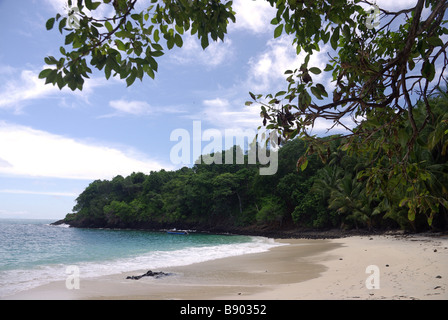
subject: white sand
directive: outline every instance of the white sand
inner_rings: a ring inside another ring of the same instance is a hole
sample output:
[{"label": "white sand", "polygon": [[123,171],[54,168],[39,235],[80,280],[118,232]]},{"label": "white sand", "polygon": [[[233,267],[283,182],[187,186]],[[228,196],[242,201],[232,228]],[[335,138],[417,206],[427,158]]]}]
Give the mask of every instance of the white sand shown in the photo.
[{"label": "white sand", "polygon": [[[331,241],[335,243],[340,243],[344,246],[314,257],[314,261],[323,263],[328,269],[317,278],[294,284],[278,285],[272,290],[252,295],[249,299],[396,299],[448,299],[448,237],[429,237],[413,236],[407,237],[383,236],[353,237]],[[378,285],[379,289],[367,289],[366,280],[374,278],[372,271],[366,272],[366,268],[370,265],[377,266],[379,272]]]}]

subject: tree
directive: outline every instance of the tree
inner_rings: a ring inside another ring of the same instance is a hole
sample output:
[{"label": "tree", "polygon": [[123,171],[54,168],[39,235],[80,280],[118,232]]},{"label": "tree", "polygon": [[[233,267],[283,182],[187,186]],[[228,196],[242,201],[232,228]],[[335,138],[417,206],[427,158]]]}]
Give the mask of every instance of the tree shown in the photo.
[{"label": "tree", "polygon": [[[369,13],[363,9],[362,4],[373,5],[370,1],[276,1],[277,16],[270,22],[277,25],[274,36],[280,36],[283,31],[293,36],[297,52],[305,52],[306,56],[303,63],[294,70],[287,70],[287,88],[275,94],[250,94],[253,100],[246,103],[251,104],[255,101],[261,105],[263,121],[267,128],[278,130],[286,140],[297,136],[309,142],[307,153],[299,159],[298,166],[305,170],[309,155],[317,152],[324,161],[328,161],[330,140],[311,135],[310,131],[318,120],[329,120],[329,129],[339,126],[346,128],[347,134],[336,137],[342,141],[341,149],[359,157],[365,157],[371,160],[368,176],[371,181],[377,179],[386,172],[392,173],[389,177],[406,184],[416,185],[421,180],[419,191],[411,198],[401,192],[400,204],[409,206],[409,218],[412,222],[418,212],[426,214],[429,226],[441,205],[448,209],[447,192],[439,197],[433,196],[427,184],[429,173],[412,160],[418,139],[424,135],[427,127],[444,128],[446,124],[436,115],[430,101],[444,83],[447,63],[447,22],[444,17],[448,5],[448,1],[418,0],[413,7],[394,12],[375,7],[381,15],[381,26],[374,28],[368,25]],[[330,44],[329,60],[324,70],[309,64],[311,56],[325,44]],[[314,76],[323,72],[330,73],[334,86],[326,86],[313,80]],[[384,186],[369,184],[369,193],[385,194]],[[448,133],[440,129],[432,134],[439,139]],[[354,128],[347,126],[343,121],[352,117]],[[423,110],[423,115],[418,122],[417,115]],[[417,100],[423,106],[417,111]]]},{"label": "tree", "polygon": [[[377,149],[377,153],[369,152],[369,160],[376,165],[368,166],[358,174],[358,178],[366,180],[366,190],[370,193],[375,192],[383,202],[379,206],[388,213],[385,215],[394,218],[400,225],[404,225],[404,215],[415,230],[422,227],[413,223],[419,214],[426,218],[428,223],[431,227],[436,216],[440,217],[438,227],[446,227],[448,220],[448,191],[446,187],[448,180],[448,117],[446,111],[448,107],[448,96],[441,91],[439,96],[429,99],[433,116],[435,120],[426,126],[417,140],[413,149],[409,154],[406,166],[401,163],[404,154],[409,152],[406,147],[406,138],[412,131],[411,125],[407,121],[401,120],[398,127],[386,132],[376,134],[376,142],[382,142]],[[426,119],[426,107],[424,103],[418,103],[414,109],[416,125],[420,126]]]},{"label": "tree", "polygon": [[257,212],[256,217],[256,221],[263,223],[276,223],[281,225],[283,219],[284,213],[284,207],[279,197],[270,195],[263,198],[261,209]]},{"label": "tree", "polygon": [[371,206],[372,199],[366,195],[364,185],[354,178],[349,174],[340,179],[336,188],[331,193],[329,204],[329,209],[334,209],[341,216],[343,225],[348,223],[346,222],[351,222],[358,228],[360,223],[368,226],[371,230],[372,223],[371,218],[373,209]]},{"label": "tree", "polygon": [[[417,0],[414,6],[397,11],[385,10],[366,0],[302,0],[267,0],[277,11],[270,23],[276,26],[273,37],[279,37],[284,33],[290,36],[298,54],[305,52],[303,63],[293,70],[286,70],[286,88],[276,93],[260,94],[250,93],[252,100],[246,104],[260,103],[263,124],[268,129],[276,130],[286,139],[300,137],[308,142],[308,148],[303,156],[299,158],[298,168],[307,168],[309,154],[318,153],[323,160],[327,160],[330,141],[310,134],[310,129],[320,120],[329,121],[329,129],[339,126],[345,127],[347,134],[334,138],[341,139],[341,149],[350,153],[371,158],[371,180],[378,179],[383,170],[390,170],[398,180],[412,183],[417,178],[425,177],[410,160],[417,142],[427,127],[444,128],[445,120],[435,116],[429,100],[443,83],[447,64],[448,30],[445,18],[448,1],[434,0]],[[67,3],[73,8],[68,18],[58,14],[46,22],[47,29],[52,29],[57,22],[59,31],[65,34],[65,47],[60,47],[61,58],[45,57],[45,63],[52,67],[43,70],[38,76],[62,89],[66,85],[73,90],[82,89],[84,81],[92,71],[89,66],[104,71],[105,77],[118,76],[126,81],[128,86],[146,74],[153,79],[158,68],[157,60],[168,49],[183,46],[182,35],[188,32],[198,37],[204,49],[209,45],[210,38],[215,41],[224,39],[228,24],[235,21],[235,13],[232,9],[232,1],[208,0],[151,0],[151,5],[138,13],[135,8],[136,0],[106,0],[94,2],[90,0],[78,0],[76,8],[71,0]],[[430,224],[438,206],[448,207],[446,192],[440,197],[423,196],[430,189],[421,191],[417,202],[404,196],[399,203],[409,206],[411,214],[418,211],[417,205],[424,205],[423,212],[431,210],[428,220]],[[325,45],[329,45],[328,60],[324,70],[310,64],[311,57]],[[112,16],[97,18],[94,14],[99,6],[109,6],[113,12]],[[315,76],[325,73],[333,82],[329,85],[317,82]],[[423,117],[419,123],[416,119],[416,101],[422,103]],[[378,26],[374,20],[369,6],[382,18]],[[435,140],[447,134],[445,130],[435,129]],[[67,28],[68,19],[77,20],[76,28]],[[369,192],[385,193],[380,184],[369,184],[379,186]],[[356,126],[347,126],[344,121],[351,118]],[[388,162],[384,163],[384,154],[398,162]]]},{"label": "tree", "polygon": [[[213,190],[213,208],[216,213],[224,214],[228,214],[232,215],[233,208],[233,204],[239,203],[238,204],[239,211],[242,215],[242,207],[241,198],[238,190],[241,182],[238,175],[226,172],[219,175],[215,176],[212,182]],[[236,194],[237,201],[232,201],[232,199]]]},{"label": "tree", "polygon": [[[71,10],[68,17],[58,14],[46,22],[46,28],[50,31],[58,22],[58,28],[61,34],[65,31],[65,45],[71,46],[73,50],[67,51],[64,47],[60,47],[61,59],[50,56],[45,58],[45,63],[54,67],[42,71],[38,77],[46,79],[46,83],[52,83],[61,89],[67,85],[72,90],[82,90],[84,81],[92,72],[86,59],[91,58],[89,64],[99,70],[103,70],[106,78],[117,75],[122,79],[126,79],[127,85],[131,86],[138,77],[141,81],[145,73],[153,79],[158,69],[156,58],[164,55],[164,49],[160,42],[164,42],[167,48],[171,50],[174,46],[183,47],[182,35],[189,30],[192,35],[197,35],[204,49],[209,45],[209,37],[215,41],[219,39],[223,40],[229,21],[235,21],[235,17],[231,7],[232,1],[224,3],[217,0],[194,0],[165,1],[151,0],[151,5],[140,12],[136,11],[135,7],[137,0],[106,0],[93,2],[92,0],[77,0],[77,6],[72,0],[68,0],[68,5]],[[93,14],[101,6],[108,6],[114,10],[112,16],[98,18]]]},{"label": "tree", "polygon": [[[302,136],[310,139],[308,132],[318,119],[331,120],[332,126],[341,125],[347,129],[351,143],[360,138],[366,141],[375,132],[392,127],[400,116],[405,115],[412,127],[412,133],[407,143],[410,150],[420,132],[433,119],[428,99],[443,79],[447,61],[446,50],[448,44],[444,35],[448,34],[445,21],[443,17],[448,6],[448,1],[419,0],[414,7],[394,12],[378,8],[383,20],[381,27],[369,28],[368,23],[369,15],[360,4],[373,5],[368,1],[280,1],[276,2],[277,14],[271,23],[278,25],[275,36],[279,36],[283,31],[294,36],[293,42],[299,52],[303,50],[306,54],[303,65],[294,70],[287,70],[287,90],[265,96],[268,102],[259,101],[263,96],[252,94],[252,98],[262,104],[262,116],[270,122],[270,127],[279,129],[285,137]],[[310,57],[328,42],[334,51],[330,52],[329,62],[324,70],[309,65]],[[334,84],[331,103],[324,98],[330,96],[325,85],[313,81],[313,75],[319,75],[322,71],[330,73]],[[427,118],[420,128],[416,125],[413,110],[416,99],[423,101],[427,110]],[[357,125],[356,129],[349,128],[342,121],[348,117],[353,117]],[[369,127],[369,121],[379,121],[382,125]],[[425,8],[430,10],[426,16],[423,12]],[[412,102],[411,92],[416,94]],[[436,74],[436,67],[441,69]]]},{"label": "tree", "polygon": [[113,200],[110,204],[104,206],[104,212],[107,219],[107,222],[112,225],[119,225],[121,221],[122,222],[127,222],[131,221],[132,217],[132,210],[131,208],[126,202]]}]

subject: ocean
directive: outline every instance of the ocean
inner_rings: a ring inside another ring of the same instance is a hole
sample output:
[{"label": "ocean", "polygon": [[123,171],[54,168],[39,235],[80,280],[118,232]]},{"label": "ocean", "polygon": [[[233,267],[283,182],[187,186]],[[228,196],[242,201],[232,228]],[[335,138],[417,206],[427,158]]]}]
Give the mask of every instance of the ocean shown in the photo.
[{"label": "ocean", "polygon": [[78,268],[80,277],[86,278],[132,271],[143,270],[164,271],[160,268],[186,265],[209,260],[251,253],[262,252],[279,245],[271,239],[260,237],[229,235],[216,235],[191,232],[187,235],[179,235],[139,230],[89,229],[70,228],[66,225],[55,226],[49,225],[54,220],[4,219],[0,219],[0,298],[5,298],[16,293],[54,281],[67,279],[69,267],[74,266]]}]

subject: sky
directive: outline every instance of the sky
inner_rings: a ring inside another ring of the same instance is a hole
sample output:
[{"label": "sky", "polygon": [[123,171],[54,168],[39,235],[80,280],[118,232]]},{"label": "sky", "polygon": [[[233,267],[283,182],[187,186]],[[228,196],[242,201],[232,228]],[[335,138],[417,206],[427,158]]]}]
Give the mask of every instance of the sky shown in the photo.
[{"label": "sky", "polygon": [[[118,174],[126,176],[134,172],[145,172],[179,169],[182,165],[173,162],[169,154],[178,141],[170,138],[175,129],[185,129],[194,137],[193,122],[200,122],[202,132],[211,129],[236,135],[242,130],[255,131],[262,123],[259,106],[245,106],[245,101],[250,100],[249,91],[256,93],[273,93],[286,88],[284,70],[297,68],[303,61],[304,55],[297,56],[288,36],[273,38],[274,26],[268,24],[276,14],[266,1],[234,0],[237,22],[230,25],[224,42],[213,43],[204,51],[195,37],[185,35],[183,48],[174,48],[158,59],[159,67],[155,80],[147,77],[127,88],[125,81],[113,78],[106,80],[101,72],[94,72],[82,91],[60,90],[37,78],[39,73],[45,66],[43,58],[50,55],[60,57],[59,48],[65,40],[57,29],[46,31],[45,22],[58,13],[65,14],[64,0],[0,0],[0,218],[34,218],[61,219],[72,210],[78,195],[95,179],[111,179]],[[321,48],[321,52],[312,57],[310,65],[325,68],[327,48]],[[415,1],[376,1],[399,7]],[[324,132],[328,126],[323,123],[313,130]],[[316,78],[315,80],[327,84],[329,80]],[[141,0],[138,5],[143,6],[149,1]]]}]

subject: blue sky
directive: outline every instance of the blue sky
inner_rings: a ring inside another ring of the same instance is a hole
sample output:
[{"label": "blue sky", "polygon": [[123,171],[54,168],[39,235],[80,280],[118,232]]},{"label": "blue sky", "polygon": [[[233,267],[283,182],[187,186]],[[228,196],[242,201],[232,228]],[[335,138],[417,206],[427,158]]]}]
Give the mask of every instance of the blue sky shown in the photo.
[{"label": "blue sky", "polygon": [[[117,79],[106,80],[103,74],[95,72],[82,91],[71,92],[67,87],[61,91],[51,85],[46,85],[37,76],[44,67],[43,58],[49,55],[59,56],[59,48],[65,40],[57,30],[46,31],[44,22],[58,12],[64,14],[64,0],[0,0],[0,218],[41,218],[60,219],[70,212],[77,196],[94,179],[109,179],[118,174],[125,176],[135,171],[148,173],[152,170],[179,168],[170,159],[170,151],[177,142],[170,141],[170,134],[177,128],[192,130],[194,120],[200,120],[203,130],[210,128],[230,132],[244,129],[255,130],[261,123],[258,106],[246,107],[243,102],[250,100],[248,92],[263,93],[276,92],[284,87],[284,70],[298,68],[304,56],[296,56],[289,37],[272,38],[274,27],[269,24],[275,13],[265,1],[234,0],[237,23],[230,26],[226,42],[214,43],[204,52],[195,38],[185,35],[183,48],[174,48],[159,59],[159,69],[154,81],[147,77],[127,88],[124,81]],[[312,58],[311,65],[325,67],[326,47]],[[327,126],[323,124],[314,130],[323,130]],[[396,6],[410,1],[395,1]],[[143,7],[147,1],[143,0],[138,4]]]}]

